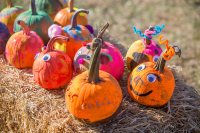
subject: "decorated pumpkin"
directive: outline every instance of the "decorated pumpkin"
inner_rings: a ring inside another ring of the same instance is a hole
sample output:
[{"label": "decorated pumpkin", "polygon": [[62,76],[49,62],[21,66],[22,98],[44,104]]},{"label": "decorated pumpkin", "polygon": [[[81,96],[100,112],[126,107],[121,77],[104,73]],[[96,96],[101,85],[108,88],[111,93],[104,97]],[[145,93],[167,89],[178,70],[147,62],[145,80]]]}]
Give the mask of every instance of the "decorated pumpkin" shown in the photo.
[{"label": "decorated pumpkin", "polygon": [[10,33],[6,25],[0,22],[0,54],[4,53],[6,44],[10,36]]},{"label": "decorated pumpkin", "polygon": [[136,29],[136,27],[133,28],[134,32],[139,35],[139,36],[143,38],[142,40],[138,40],[133,43],[128,50],[125,58],[127,67],[130,71],[134,69],[135,67],[141,63],[148,61],[157,61],[158,58],[162,52],[162,50],[160,46],[154,41],[153,42],[152,37],[158,34],[163,30],[164,26],[165,25],[158,26],[160,25],[157,25],[153,27],[151,26],[146,30],[145,30],[144,34],[138,29]]},{"label": "decorated pumpkin", "polygon": [[55,50],[53,47],[53,43],[57,40],[62,40],[67,42],[68,40],[69,39],[63,36],[56,36],[52,38],[47,45],[46,49],[40,53],[37,54],[33,65],[33,73],[35,82],[45,89],[55,89],[61,87],[69,82],[72,78],[73,73],[72,62],[71,60],[64,52]]},{"label": "decorated pumpkin", "polygon": [[[61,10],[57,13],[54,19],[54,23],[55,23],[63,27],[64,26],[69,25],[71,22],[71,20],[76,10],[77,12],[78,8],[74,8],[74,0],[68,0],[68,7]],[[88,24],[87,14],[81,13],[82,14],[78,14],[77,19],[77,24],[84,25],[84,26]]]},{"label": "decorated pumpkin", "polygon": [[44,11],[49,14],[49,15],[53,20],[57,12],[63,8],[63,7],[62,3],[58,0],[36,0],[35,3],[38,11],[39,10]]},{"label": "decorated pumpkin", "polygon": [[[124,68],[124,66],[123,57],[118,49],[112,44],[108,42],[104,41],[103,40],[103,45],[101,50],[100,59],[100,70],[102,70],[109,73],[110,74],[118,80],[123,76]],[[74,69],[76,73],[80,73],[87,70],[89,67],[92,51],[91,46],[92,48],[92,43],[88,43],[80,48],[77,52],[74,58]],[[107,24],[103,32],[102,30],[101,35],[98,35],[101,39],[104,32],[109,25],[110,24]]]},{"label": "decorated pumpkin", "polygon": [[100,60],[100,53],[102,45],[102,40],[99,38],[95,38],[92,43],[92,50],[94,50],[94,52],[92,56],[92,61],[91,61],[89,70],[82,73],[78,75],[72,80],[70,85],[67,87],[65,96],[66,102],[67,107],[70,113],[79,119],[84,120],[90,123],[93,123],[105,120],[113,116],[118,109],[122,100],[122,92],[120,87],[116,79],[108,73],[103,71],[99,70]]},{"label": "decorated pumpkin", "polygon": [[43,42],[41,38],[38,36],[36,32],[32,31],[30,31],[29,27],[26,25],[24,21],[19,20],[18,23],[23,29],[22,31],[15,33],[10,37],[6,45],[5,54],[8,63],[16,67],[17,68],[31,68],[33,64],[35,55],[39,52],[40,52],[43,46]]},{"label": "decorated pumpkin", "polygon": [[75,12],[73,17],[72,20],[71,25],[66,26],[62,28],[62,33],[61,31],[61,27],[57,25],[54,25],[49,28],[49,33],[50,37],[61,34],[69,38],[69,40],[66,44],[65,40],[64,42],[61,40],[56,41],[54,44],[55,49],[63,51],[67,53],[72,60],[73,60],[76,53],[82,46],[84,43],[91,42],[93,37],[93,33],[92,35],[90,31],[89,31],[87,27],[80,25],[77,24],[77,18],[78,14],[83,13],[89,14],[89,11],[81,9]]},{"label": "decorated pumpkin", "polygon": [[3,9],[0,13],[0,22],[4,23],[8,28],[11,34],[13,33],[13,28],[14,22],[17,16],[24,11],[22,7],[20,6],[14,6],[11,0],[5,0],[3,1],[7,1],[7,7]]},{"label": "decorated pumpkin", "polygon": [[35,0],[31,0],[31,10],[28,10],[20,14],[16,19],[14,25],[14,31],[17,32],[23,29],[20,27],[22,26],[18,25],[17,21],[19,20],[23,20],[28,26],[29,24],[30,29],[34,31],[42,38],[45,43],[48,42],[49,38],[48,37],[48,29],[53,23],[52,19],[50,18],[48,14],[42,11],[36,11]]},{"label": "decorated pumpkin", "polygon": [[175,82],[173,74],[169,68],[165,66],[166,61],[171,59],[174,55],[175,54],[181,55],[181,50],[176,46],[170,46],[166,43],[166,49],[159,58],[157,62],[146,62],[139,65],[132,71],[129,77],[128,82],[128,92],[133,99],[137,102],[144,105],[154,107],[160,107],[166,104],[171,98],[174,90],[175,84]]}]

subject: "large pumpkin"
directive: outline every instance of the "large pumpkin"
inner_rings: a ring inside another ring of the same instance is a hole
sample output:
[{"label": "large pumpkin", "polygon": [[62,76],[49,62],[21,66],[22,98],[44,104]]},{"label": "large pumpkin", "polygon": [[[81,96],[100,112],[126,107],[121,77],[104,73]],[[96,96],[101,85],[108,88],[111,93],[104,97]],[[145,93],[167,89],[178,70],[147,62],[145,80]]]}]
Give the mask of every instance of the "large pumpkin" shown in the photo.
[{"label": "large pumpkin", "polygon": [[93,53],[91,64],[90,62],[90,67],[89,71],[86,71],[78,75],[72,80],[70,85],[67,87],[65,96],[66,102],[67,107],[70,113],[79,119],[81,119],[91,123],[102,121],[111,117],[118,109],[122,100],[122,92],[120,87],[116,79],[106,72],[99,70],[100,57],[100,53],[102,45],[102,40],[99,38],[95,38],[93,41],[92,49],[94,50],[94,55]]},{"label": "large pumpkin", "polygon": [[0,54],[1,54],[5,51],[5,47],[8,40],[10,36],[10,33],[6,25],[0,22]]},{"label": "large pumpkin", "polygon": [[14,31],[17,32],[23,29],[18,25],[17,21],[19,20],[23,20],[25,23],[29,25],[30,29],[34,31],[42,38],[45,43],[47,43],[49,39],[48,36],[48,29],[53,23],[52,19],[50,18],[48,14],[42,11],[36,11],[35,0],[31,0],[31,10],[28,10],[20,14],[16,19],[14,25]]},{"label": "large pumpkin", "polygon": [[5,55],[8,62],[10,64],[16,67],[17,68],[31,68],[33,64],[35,55],[39,52],[40,52],[43,46],[43,42],[41,38],[38,36],[36,32],[32,31],[30,31],[29,27],[26,25],[24,21],[20,21],[19,19],[18,23],[23,29],[22,31],[15,33],[10,37],[6,45]]},{"label": "large pumpkin", "polygon": [[131,73],[128,80],[128,92],[133,99],[137,102],[144,105],[154,107],[160,107],[166,104],[170,99],[173,93],[175,85],[175,82],[174,77],[170,69],[165,66],[166,61],[171,59],[174,55],[175,53],[179,55],[179,57],[181,53],[180,50],[177,46],[170,47],[172,46],[167,46],[167,48],[160,57],[156,63],[154,62],[146,62],[141,64],[134,69]]},{"label": "large pumpkin", "polygon": [[33,73],[35,82],[41,86],[42,87],[48,89],[55,89],[60,87],[68,83],[72,78],[73,70],[72,66],[72,62],[70,58],[63,52],[62,51],[58,51],[53,48],[53,44],[56,40],[61,39],[67,42],[68,40],[69,39],[63,36],[55,36],[57,37],[53,37],[49,42],[46,49],[37,55],[34,62],[33,67]]},{"label": "large pumpkin", "polygon": [[[101,59],[100,66],[100,70],[102,70],[109,73],[110,74],[118,80],[123,76],[124,68],[123,56],[122,56],[120,52],[113,44],[109,43],[110,42],[103,41],[103,45],[101,50],[100,61]],[[87,70],[89,68],[89,64],[91,57],[92,53],[91,46],[92,48],[92,43],[88,43],[87,45],[81,47],[77,52],[74,58],[74,68],[76,73],[80,73]],[[101,35],[102,35],[104,31],[103,30]],[[109,24],[105,25],[108,26],[108,25]],[[106,26],[105,30],[107,28]],[[116,69],[113,69],[114,68]]]},{"label": "large pumpkin", "polygon": [[11,0],[6,0],[7,2],[7,7],[3,9],[0,13],[0,22],[4,23],[8,28],[11,34],[13,33],[13,28],[14,22],[17,16],[24,11],[22,7],[20,6],[13,6],[13,4]]},{"label": "large pumpkin", "polygon": [[36,0],[35,3],[38,11],[39,10],[44,11],[49,14],[49,15],[53,20],[57,12],[63,8],[63,7],[62,3],[58,0]]},{"label": "large pumpkin", "polygon": [[[79,10],[76,8],[74,8],[74,0],[68,0],[68,7],[61,10],[57,13],[54,19],[54,23],[55,23],[63,27],[64,26],[69,25],[71,22],[71,20],[76,10]],[[88,24],[87,14],[79,14],[77,17],[77,24],[84,25],[84,26]]]},{"label": "large pumpkin", "polygon": [[[68,26],[63,27],[61,34],[69,38],[69,42],[64,42],[61,40],[56,41],[54,44],[55,49],[65,51],[69,56],[69,57],[73,60],[76,53],[82,46],[85,43],[91,42],[93,37],[93,34],[91,34],[87,27],[80,25],[77,24],[77,18],[78,14],[83,13],[89,14],[89,11],[81,9],[75,12],[73,17],[72,20],[71,25],[66,25]],[[50,36],[53,37],[55,35],[59,35],[60,31],[59,28],[60,30],[59,26],[57,26],[54,32],[48,34],[52,35]]]},{"label": "large pumpkin", "polygon": [[151,27],[150,25],[149,29],[145,30],[144,34],[139,30],[134,27],[134,31],[135,33],[141,35],[139,36],[143,38],[142,40],[138,40],[133,43],[128,50],[125,58],[127,67],[130,71],[134,69],[135,67],[141,63],[148,61],[157,61],[158,58],[162,52],[162,50],[158,44],[154,41],[153,42],[152,37],[160,33],[164,27],[164,25],[159,26],[159,25],[154,26],[156,27]]}]

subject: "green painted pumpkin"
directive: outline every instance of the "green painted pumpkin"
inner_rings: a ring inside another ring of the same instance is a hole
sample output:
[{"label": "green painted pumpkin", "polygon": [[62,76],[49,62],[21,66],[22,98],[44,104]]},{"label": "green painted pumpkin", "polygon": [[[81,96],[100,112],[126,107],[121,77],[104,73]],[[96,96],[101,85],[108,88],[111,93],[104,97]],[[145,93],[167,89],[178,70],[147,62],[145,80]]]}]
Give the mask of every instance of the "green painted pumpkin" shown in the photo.
[{"label": "green painted pumpkin", "polygon": [[39,10],[44,11],[49,14],[49,15],[53,20],[57,12],[63,8],[63,7],[62,3],[58,0],[35,0],[35,4],[37,8],[38,12]]},{"label": "green painted pumpkin", "polygon": [[48,14],[42,11],[36,11],[35,0],[31,0],[31,10],[28,10],[20,14],[16,19],[14,25],[14,32],[18,32],[22,30],[22,28],[18,25],[17,21],[20,20],[24,21],[28,26],[29,24],[30,29],[33,31],[34,31],[43,39],[44,43],[47,43],[49,39],[48,36],[48,29],[53,23],[52,19],[50,18]]},{"label": "green painted pumpkin", "polygon": [[[0,22],[4,23],[8,28],[11,34],[13,33],[13,25],[15,20],[18,15],[24,11],[22,7],[20,6],[14,6],[11,0],[7,0],[7,7],[3,9],[0,13]],[[6,0],[2,0],[4,1]]]}]

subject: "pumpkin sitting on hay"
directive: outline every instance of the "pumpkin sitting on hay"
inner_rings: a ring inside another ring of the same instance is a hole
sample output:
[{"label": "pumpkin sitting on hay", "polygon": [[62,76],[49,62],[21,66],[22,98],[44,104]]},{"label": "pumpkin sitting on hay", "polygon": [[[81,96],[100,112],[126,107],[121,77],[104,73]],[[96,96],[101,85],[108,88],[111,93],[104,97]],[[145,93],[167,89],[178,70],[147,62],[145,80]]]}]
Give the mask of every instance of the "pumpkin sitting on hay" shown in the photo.
[{"label": "pumpkin sitting on hay", "polygon": [[175,82],[173,74],[170,69],[165,66],[166,62],[167,61],[171,59],[174,55],[175,54],[181,55],[181,50],[176,46],[169,46],[168,44],[168,40],[166,41],[161,41],[162,35],[160,38],[160,43],[162,44],[166,43],[166,49],[159,58],[157,62],[146,62],[141,64],[134,69],[131,73],[128,79],[128,92],[133,99],[137,102],[144,105],[154,107],[160,107],[166,104],[170,99],[173,93],[175,86]]},{"label": "pumpkin sitting on hay", "polygon": [[17,23],[21,26],[23,30],[15,33],[10,37],[6,45],[5,54],[6,60],[7,58],[8,63],[20,69],[25,68],[31,68],[33,64],[35,55],[39,52],[41,52],[42,46],[43,48],[43,43],[42,39],[38,36],[36,32],[32,31],[30,31],[29,27],[26,25],[24,21],[18,20]]},{"label": "pumpkin sitting on hay", "polygon": [[94,52],[92,56],[92,59],[90,64],[89,71],[86,71],[78,75],[72,80],[70,85],[67,87],[65,96],[67,108],[68,108],[69,112],[79,119],[81,119],[91,123],[97,122],[110,118],[118,109],[122,100],[122,92],[120,86],[117,81],[116,79],[106,72],[99,70],[100,60],[100,53],[102,45],[102,39],[98,38],[93,39],[92,44],[92,50],[94,50]]}]

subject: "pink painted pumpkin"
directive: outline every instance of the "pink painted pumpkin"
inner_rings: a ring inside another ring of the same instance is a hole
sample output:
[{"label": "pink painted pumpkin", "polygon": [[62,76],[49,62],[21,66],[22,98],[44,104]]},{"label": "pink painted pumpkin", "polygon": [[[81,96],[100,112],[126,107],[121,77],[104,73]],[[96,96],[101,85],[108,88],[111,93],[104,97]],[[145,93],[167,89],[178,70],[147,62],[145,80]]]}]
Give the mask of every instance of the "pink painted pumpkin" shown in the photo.
[{"label": "pink painted pumpkin", "polygon": [[[105,71],[109,73],[113,76],[118,80],[121,79],[122,76],[124,71],[124,66],[123,57],[119,50],[112,44],[108,42],[104,41],[103,45],[101,49],[100,60],[101,60],[100,65],[100,70],[101,70]],[[88,69],[91,56],[93,52],[91,48],[92,43],[88,43],[81,47],[77,52],[74,58],[74,69],[76,73],[80,73]],[[105,30],[103,31],[100,33],[102,33],[101,35],[97,35],[101,37],[102,35]],[[107,24],[105,29],[110,25]]]}]

